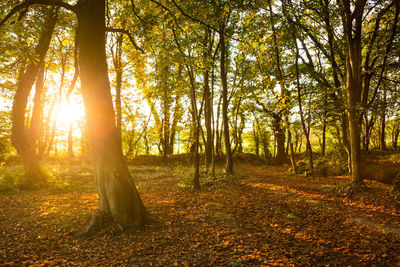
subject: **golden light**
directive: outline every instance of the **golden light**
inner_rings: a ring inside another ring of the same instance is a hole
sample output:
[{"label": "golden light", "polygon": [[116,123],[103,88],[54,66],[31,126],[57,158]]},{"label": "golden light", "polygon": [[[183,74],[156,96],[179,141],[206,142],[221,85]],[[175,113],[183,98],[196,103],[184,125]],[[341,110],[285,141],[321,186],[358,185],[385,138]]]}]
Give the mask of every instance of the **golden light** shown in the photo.
[{"label": "golden light", "polygon": [[84,110],[82,103],[78,103],[78,102],[71,98],[71,100],[69,104],[66,99],[63,99],[60,105],[59,111],[58,114],[58,122],[61,126],[65,126],[67,127],[72,123],[79,121],[83,119],[85,115]]}]

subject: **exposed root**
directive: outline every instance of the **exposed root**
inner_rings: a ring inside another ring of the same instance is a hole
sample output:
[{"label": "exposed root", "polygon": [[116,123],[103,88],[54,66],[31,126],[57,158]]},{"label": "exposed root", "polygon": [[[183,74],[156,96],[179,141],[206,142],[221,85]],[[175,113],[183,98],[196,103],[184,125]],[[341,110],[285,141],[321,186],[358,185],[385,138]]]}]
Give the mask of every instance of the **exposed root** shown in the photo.
[{"label": "exposed root", "polygon": [[98,212],[93,213],[89,219],[87,223],[83,228],[78,234],[78,236],[88,236],[93,234],[97,232],[101,229],[107,224],[111,223],[112,220],[110,216],[102,212],[96,211]]},{"label": "exposed root", "polygon": [[351,182],[347,184],[342,186],[339,186],[336,191],[336,194],[340,196],[346,196],[344,197],[352,196],[359,193],[364,192],[367,190],[367,187],[364,182]]},{"label": "exposed root", "polygon": [[137,225],[131,224],[133,225],[123,227],[123,226],[115,222],[109,214],[103,212],[97,211],[91,215],[88,221],[81,231],[78,232],[77,236],[79,237],[90,236],[96,233],[101,232],[112,235],[115,235],[122,232],[134,232],[139,229],[143,229],[145,225],[160,225],[161,223],[155,219],[146,214],[146,217],[141,225]]}]

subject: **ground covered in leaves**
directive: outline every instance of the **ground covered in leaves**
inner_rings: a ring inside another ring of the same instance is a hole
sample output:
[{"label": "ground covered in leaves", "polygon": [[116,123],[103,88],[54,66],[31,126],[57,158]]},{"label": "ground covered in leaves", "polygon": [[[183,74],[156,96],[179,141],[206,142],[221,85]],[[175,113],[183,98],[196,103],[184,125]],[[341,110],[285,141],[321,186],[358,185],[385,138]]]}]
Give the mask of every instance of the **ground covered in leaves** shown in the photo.
[{"label": "ground covered in leaves", "polygon": [[316,265],[400,265],[400,211],[390,197],[388,186],[375,182],[367,182],[368,190],[352,197],[336,196],[335,187],[348,182],[348,177],[315,177],[290,175],[283,167],[257,165],[249,163],[236,164],[234,176],[224,176],[220,172],[216,180],[209,178],[203,181],[203,190],[195,193],[190,190],[190,166],[169,165],[137,165],[130,167],[143,200],[150,213],[159,222],[132,233],[122,233],[115,229],[106,229],[90,237],[77,237],[77,233],[85,223],[90,213],[96,209],[98,202],[93,179],[88,168],[65,164],[53,167],[57,182],[50,188],[26,192],[0,192],[0,265],[76,265],[191,266]]}]

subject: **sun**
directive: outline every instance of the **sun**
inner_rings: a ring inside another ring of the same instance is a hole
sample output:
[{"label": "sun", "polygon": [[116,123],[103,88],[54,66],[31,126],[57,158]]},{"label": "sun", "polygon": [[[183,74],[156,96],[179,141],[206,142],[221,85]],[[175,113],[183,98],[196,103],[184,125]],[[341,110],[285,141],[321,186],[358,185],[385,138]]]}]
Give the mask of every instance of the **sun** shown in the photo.
[{"label": "sun", "polygon": [[57,119],[59,124],[66,126],[70,125],[72,123],[79,121],[83,119],[85,115],[83,104],[78,102],[79,101],[73,101],[76,99],[71,99],[70,103],[65,99],[60,103],[60,107],[58,113],[58,117]]}]

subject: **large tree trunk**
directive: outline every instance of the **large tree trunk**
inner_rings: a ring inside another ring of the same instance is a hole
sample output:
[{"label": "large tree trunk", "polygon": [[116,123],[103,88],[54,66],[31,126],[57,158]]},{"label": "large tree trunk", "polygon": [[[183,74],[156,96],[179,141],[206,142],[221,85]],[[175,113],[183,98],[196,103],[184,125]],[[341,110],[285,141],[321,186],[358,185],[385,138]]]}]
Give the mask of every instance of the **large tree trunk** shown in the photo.
[{"label": "large tree trunk", "polygon": [[93,216],[83,233],[87,233],[97,229],[102,218],[109,217],[120,227],[124,229],[135,229],[142,226],[148,219],[148,215],[136,188],[123,157],[122,148],[115,122],[115,118],[108,76],[105,49],[105,1],[93,0],[79,0],[77,6],[78,28],[76,37],[78,41],[79,51],[80,78],[82,87],[82,92],[85,108],[87,124],[87,130],[92,162],[100,203],[99,214]]},{"label": "large tree trunk", "polygon": [[13,123],[12,128],[12,143],[23,162],[25,170],[25,174],[24,179],[21,183],[22,186],[30,187],[37,183],[44,182],[44,176],[40,169],[39,162],[35,148],[35,138],[32,138],[32,133],[27,128],[25,124],[25,114],[29,96],[33,85],[35,81],[48,49],[57,19],[57,13],[56,9],[51,9],[48,13],[45,24],[46,26],[42,31],[37,47],[35,49],[35,53],[38,57],[39,64],[33,63],[29,64],[24,73],[20,75],[17,85],[17,89],[14,98],[12,110],[12,119]]},{"label": "large tree trunk", "polygon": [[363,183],[363,179],[361,175],[360,156],[361,152],[360,145],[360,115],[359,106],[361,102],[362,89],[361,74],[361,53],[362,49],[361,42],[361,35],[363,12],[367,0],[361,0],[355,3],[354,11],[351,11],[351,1],[347,0],[341,0],[343,11],[342,15],[344,32],[347,47],[346,66],[346,77],[347,79],[346,88],[348,100],[348,112],[350,139],[351,161],[351,170],[352,182],[357,185]]},{"label": "large tree trunk", "polygon": [[225,26],[222,21],[219,28],[220,46],[220,67],[222,86],[222,111],[223,123],[224,139],[225,147],[226,161],[225,172],[229,174],[233,173],[233,161],[231,149],[230,138],[229,134],[228,101],[228,94],[227,75],[225,66],[226,62],[226,54],[225,31]]}]

